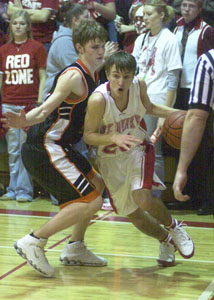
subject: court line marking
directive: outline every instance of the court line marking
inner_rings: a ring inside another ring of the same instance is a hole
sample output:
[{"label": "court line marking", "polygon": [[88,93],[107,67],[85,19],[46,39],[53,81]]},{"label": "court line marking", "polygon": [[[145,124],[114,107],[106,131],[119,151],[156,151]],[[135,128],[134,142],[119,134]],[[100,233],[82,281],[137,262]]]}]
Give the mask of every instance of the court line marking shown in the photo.
[{"label": "court line marking", "polygon": [[[206,300],[210,299],[210,298],[214,292],[214,280],[213,280],[202,293],[198,299],[196,300]],[[212,299],[211,300],[214,298],[212,296]]]},{"label": "court line marking", "polygon": [[[114,223],[127,225],[128,224],[132,224],[129,220],[125,221],[109,220],[108,217],[109,213],[110,214],[113,212],[111,211],[107,211],[108,215],[107,214],[106,219],[99,219],[99,216],[96,216],[96,218],[91,220],[95,223],[101,222],[102,223],[106,223],[106,222],[114,224]],[[11,217],[31,218],[38,218],[49,219],[53,217],[54,216],[42,216],[28,215],[10,214],[1,214],[0,212],[0,216]],[[203,222],[201,227],[197,226],[184,225],[184,227],[192,229],[199,229],[214,230],[214,228],[210,227],[203,226]],[[184,224],[189,221],[183,221],[184,223]],[[209,223],[212,224],[214,223]],[[193,221],[192,223],[194,223]],[[196,223],[198,223],[197,221]]]},{"label": "court line marking", "polygon": [[[97,255],[109,256],[120,257],[141,258],[140,259],[144,258],[145,259],[157,259],[157,257],[149,256],[134,255],[128,254],[117,254],[109,253],[97,252],[93,252]],[[214,261],[204,260],[185,259],[182,259],[176,258],[176,261],[188,262],[199,263],[203,263],[214,264]],[[50,247],[46,249],[45,252],[50,252],[61,253],[61,250],[52,249]],[[0,249],[14,249],[14,247],[10,246],[0,246]],[[89,250],[93,250],[92,248],[88,248]]]}]

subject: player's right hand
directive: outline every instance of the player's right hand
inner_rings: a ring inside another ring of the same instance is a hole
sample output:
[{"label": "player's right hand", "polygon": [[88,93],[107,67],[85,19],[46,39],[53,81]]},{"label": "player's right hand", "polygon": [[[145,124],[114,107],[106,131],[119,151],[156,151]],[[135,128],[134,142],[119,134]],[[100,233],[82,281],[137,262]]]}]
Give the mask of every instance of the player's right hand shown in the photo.
[{"label": "player's right hand", "polygon": [[117,134],[119,135],[114,135],[112,141],[118,146],[122,148],[127,151],[128,151],[133,147],[142,143],[142,141],[140,139],[130,135],[123,135]]}]

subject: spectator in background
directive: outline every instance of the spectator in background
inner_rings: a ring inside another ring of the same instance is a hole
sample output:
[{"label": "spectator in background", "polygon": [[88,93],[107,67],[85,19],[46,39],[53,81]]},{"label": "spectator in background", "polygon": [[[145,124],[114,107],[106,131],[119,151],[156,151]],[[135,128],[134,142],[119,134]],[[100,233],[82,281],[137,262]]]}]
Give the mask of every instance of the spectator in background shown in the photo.
[{"label": "spectator in background", "polygon": [[129,12],[130,9],[132,5],[133,1],[134,0],[125,0],[127,1],[121,0],[116,0],[115,5],[116,3],[116,11],[118,16],[122,17],[124,24],[128,24],[130,23]]},{"label": "spectator in background", "polygon": [[[182,60],[183,64],[183,68],[180,74],[175,107],[184,110],[188,110],[188,105],[190,94],[190,90],[193,79],[195,66],[200,55],[206,52],[214,47],[214,29],[204,21],[201,16],[203,0],[181,0],[181,16],[177,21],[177,26],[174,31],[180,47]],[[206,154],[206,148],[202,145],[191,165],[188,170],[189,179],[185,189],[187,193],[191,196],[191,202],[188,203],[193,208],[197,208],[201,203],[201,206],[198,211],[199,214],[205,214],[209,213],[210,203],[211,199],[207,199],[208,195],[204,189],[204,174],[200,171],[202,163],[206,170],[209,166],[208,156]],[[209,121],[204,133],[209,135],[209,130],[208,126],[211,122]],[[212,118],[212,114],[210,114],[209,119]]]},{"label": "spectator in background", "polygon": [[[147,86],[147,93],[152,103],[172,107],[174,103],[179,73],[182,66],[177,40],[173,33],[169,31],[169,29],[165,27],[175,15],[172,7],[167,5],[161,0],[147,0],[144,5],[144,20],[147,32],[142,34],[136,39],[134,49],[132,54],[136,59],[139,70],[138,77],[143,78]],[[163,183],[164,181],[164,163],[161,144],[161,139],[160,137],[155,146],[155,171]],[[147,127],[148,134],[151,136],[155,129],[162,126],[164,119],[146,115],[144,117]],[[154,191],[152,196],[161,197],[161,191]]]},{"label": "spectator in background", "polygon": [[[214,1],[212,0],[205,0],[203,1],[202,2],[202,9],[201,14],[203,18],[203,20],[209,24],[209,25],[214,26]],[[177,17],[181,16],[181,0],[173,0],[172,3],[173,6],[175,10]]]},{"label": "spectator in background", "polygon": [[16,11],[21,9],[28,12],[30,16],[32,22],[32,26],[33,38],[38,41],[44,44],[47,51],[49,50],[53,32],[57,29],[56,25],[56,21],[55,19],[59,4],[59,0],[36,0],[32,1],[16,0],[10,0],[8,6],[7,12],[9,17]]},{"label": "spectator in background", "polygon": [[182,0],[181,3],[181,11],[182,17],[177,20],[177,26],[174,31],[180,47],[181,51],[181,55],[183,64],[183,68],[180,75],[180,79],[177,93],[177,97],[175,106],[180,109],[187,110],[190,93],[190,89],[193,78],[194,69],[198,59],[201,54],[213,48],[214,48],[214,33],[213,28],[203,21],[201,17],[201,13],[203,0]]},{"label": "spectator in background", "polygon": [[127,52],[132,53],[134,46],[135,41],[138,35],[142,34],[145,30],[145,25],[143,19],[143,11],[144,5],[140,2],[135,3],[137,4],[132,5],[129,11],[130,20],[130,24],[127,25],[123,23],[123,19],[121,18],[115,21],[116,27],[119,33],[123,35],[123,38],[121,48]]},{"label": "spectator in background", "polygon": [[[0,48],[0,88],[3,96],[2,99],[2,112],[4,113],[10,111],[15,112],[19,112],[20,109],[28,110],[31,106],[35,105],[37,101],[41,101],[42,91],[44,83],[47,52],[42,44],[36,41],[32,40],[31,23],[30,17],[26,11],[22,10],[17,10],[11,17],[9,28],[9,42]],[[14,200],[21,202],[32,201],[33,197],[33,188],[30,176],[24,167],[21,156],[21,148],[26,139],[26,132],[22,129],[17,129],[11,128],[5,133],[9,157],[10,181],[7,191],[0,199],[3,200]]]},{"label": "spectator in background", "polygon": [[6,33],[9,21],[8,15],[7,14],[8,0],[1,0],[0,3],[0,27],[2,32],[5,33]]},{"label": "spectator in background", "polygon": [[108,31],[109,36],[109,40],[113,42],[117,42],[117,33],[113,22],[116,16],[116,9],[115,0],[87,0],[74,0],[72,1],[81,4],[85,6],[89,9],[90,13],[93,18],[104,26]]},{"label": "spectator in background", "polygon": [[63,69],[77,60],[78,55],[73,44],[72,34],[72,30],[73,26],[77,25],[83,18],[87,18],[89,13],[87,7],[77,4],[73,4],[69,9],[65,15],[64,25],[60,25],[59,30],[54,32],[53,37],[51,44],[51,47],[48,54],[46,72],[46,78],[42,97],[44,101],[53,84],[55,76]]}]

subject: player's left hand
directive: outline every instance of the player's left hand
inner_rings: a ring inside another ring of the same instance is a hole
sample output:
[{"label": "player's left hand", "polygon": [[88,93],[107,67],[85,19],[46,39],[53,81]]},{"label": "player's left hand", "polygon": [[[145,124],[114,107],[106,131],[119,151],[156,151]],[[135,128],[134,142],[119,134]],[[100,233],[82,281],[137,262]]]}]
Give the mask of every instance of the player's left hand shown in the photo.
[{"label": "player's left hand", "polygon": [[186,172],[182,172],[179,170],[177,170],[173,185],[173,189],[175,198],[181,202],[189,200],[191,198],[187,195],[185,195],[182,193],[185,186],[187,182],[187,174]]},{"label": "player's left hand", "polygon": [[4,113],[2,119],[1,117],[1,121],[3,122],[3,127],[6,128],[21,128],[26,127],[26,121],[25,112],[22,108],[19,113],[12,112],[8,112]]}]

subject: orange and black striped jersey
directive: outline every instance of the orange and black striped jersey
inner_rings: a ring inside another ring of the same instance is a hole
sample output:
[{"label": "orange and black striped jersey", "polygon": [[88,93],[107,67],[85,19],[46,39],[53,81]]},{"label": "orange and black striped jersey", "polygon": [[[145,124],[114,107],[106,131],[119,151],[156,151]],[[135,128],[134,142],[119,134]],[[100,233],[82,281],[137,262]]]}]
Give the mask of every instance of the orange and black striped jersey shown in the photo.
[{"label": "orange and black striped jersey", "polygon": [[42,144],[51,143],[55,143],[64,147],[66,147],[69,145],[77,143],[81,138],[83,134],[83,130],[84,120],[86,112],[88,99],[91,94],[97,86],[98,82],[98,74],[96,74],[96,83],[93,79],[90,72],[86,66],[78,59],[77,61],[64,69],[57,75],[54,81],[53,86],[49,94],[49,96],[52,94],[56,86],[58,78],[63,74],[71,70],[77,70],[81,75],[85,85],[86,90],[83,96],[78,99],[73,100],[71,99],[65,99],[47,118],[43,123],[37,124],[30,128],[28,134],[27,143],[37,143]]}]

